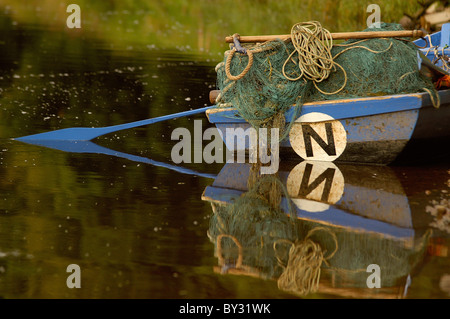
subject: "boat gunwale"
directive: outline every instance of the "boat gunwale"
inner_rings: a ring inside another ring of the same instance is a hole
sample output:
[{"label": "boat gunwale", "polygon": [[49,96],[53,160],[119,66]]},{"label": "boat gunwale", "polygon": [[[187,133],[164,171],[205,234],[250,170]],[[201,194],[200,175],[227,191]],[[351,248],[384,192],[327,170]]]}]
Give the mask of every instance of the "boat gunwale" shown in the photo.
[{"label": "boat gunwale", "polygon": [[[313,108],[327,107],[334,108],[336,107],[351,106],[357,103],[362,103],[369,102],[368,107],[372,106],[379,103],[387,100],[408,99],[416,100],[418,103],[411,103],[402,107],[397,107],[390,109],[387,107],[382,111],[374,112],[373,114],[355,115],[347,115],[337,119],[341,120],[364,116],[369,116],[379,114],[394,113],[394,112],[414,110],[426,107],[432,107],[432,105],[429,93],[425,92],[416,92],[418,93],[401,94],[370,97],[366,97],[332,100],[316,101],[303,104],[302,108],[310,108],[314,112]],[[211,116],[220,116],[220,113],[231,112],[237,113],[237,109],[234,107],[219,107],[208,109],[205,113],[210,123],[246,123],[245,119],[238,117],[226,117],[227,121],[220,122],[212,119]],[[450,99],[450,89],[438,91],[439,95],[447,95]],[[285,114],[289,114],[295,106],[294,104]],[[441,104],[445,104],[447,101],[441,101]]]}]

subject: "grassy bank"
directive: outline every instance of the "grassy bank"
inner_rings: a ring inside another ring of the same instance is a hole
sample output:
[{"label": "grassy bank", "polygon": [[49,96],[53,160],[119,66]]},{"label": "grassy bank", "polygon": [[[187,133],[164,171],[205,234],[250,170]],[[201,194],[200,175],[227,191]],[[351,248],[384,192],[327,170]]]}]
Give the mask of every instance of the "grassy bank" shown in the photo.
[{"label": "grassy bank", "polygon": [[[103,1],[81,0],[30,0],[18,2],[17,0],[0,0],[0,12],[11,16],[16,25],[27,24],[37,24],[64,31],[70,34],[91,34],[117,46],[126,46],[132,43],[153,46],[159,48],[180,48],[197,52],[219,53],[227,47],[223,40],[225,36],[235,33],[246,34],[282,34],[289,33],[291,26],[297,22],[313,20],[319,21],[332,32],[360,30],[366,28],[366,21],[369,14],[366,11],[368,4],[375,3],[381,7],[381,19],[385,22],[398,22],[404,13],[414,13],[419,7],[417,1],[403,0],[364,1],[360,0],[303,0],[242,0],[238,1],[226,0],[172,0],[168,1],[116,0]],[[70,14],[65,11],[70,3],[77,3],[81,9],[81,30],[67,29],[66,20]]]}]

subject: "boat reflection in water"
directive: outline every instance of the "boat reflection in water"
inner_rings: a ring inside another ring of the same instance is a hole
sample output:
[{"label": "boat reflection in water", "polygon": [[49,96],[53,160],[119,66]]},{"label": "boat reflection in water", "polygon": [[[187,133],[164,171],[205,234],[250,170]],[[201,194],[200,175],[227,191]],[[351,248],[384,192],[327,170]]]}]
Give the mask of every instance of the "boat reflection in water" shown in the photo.
[{"label": "boat reflection in water", "polygon": [[279,172],[275,175],[259,175],[257,166],[253,164],[226,164],[211,186],[205,189],[202,199],[211,202],[213,212],[208,235],[215,248],[215,252],[219,265],[213,270],[222,274],[246,275],[275,280],[281,290],[301,296],[317,293],[346,297],[367,298],[403,298],[407,296],[412,274],[420,265],[426,255],[431,235],[431,229],[427,227],[418,228],[413,226],[413,216],[408,199],[400,181],[390,167],[377,166],[338,165],[328,162],[304,162],[297,163],[281,163]]}]

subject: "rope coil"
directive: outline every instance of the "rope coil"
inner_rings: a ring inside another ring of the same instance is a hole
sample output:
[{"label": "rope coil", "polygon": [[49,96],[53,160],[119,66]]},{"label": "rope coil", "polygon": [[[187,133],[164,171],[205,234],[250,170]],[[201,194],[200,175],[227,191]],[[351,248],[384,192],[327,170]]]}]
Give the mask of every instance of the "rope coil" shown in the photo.
[{"label": "rope coil", "polygon": [[[331,52],[332,44],[332,37],[329,31],[321,27],[320,23],[316,21],[311,22],[297,23],[291,28],[291,40],[296,50],[291,53],[283,66],[283,73],[286,78],[292,81],[296,81],[303,77],[317,82],[321,82],[329,76],[334,64]],[[298,67],[300,71],[300,75],[296,78],[289,77],[285,72],[285,68],[288,61],[292,61],[297,64],[292,58],[296,52],[298,56]]]},{"label": "rope coil", "polygon": [[[297,293],[301,295],[305,295],[318,290],[322,263],[332,258],[338,250],[338,243],[336,235],[329,230],[323,227],[317,227],[309,231],[309,232],[304,240],[300,242],[294,243],[285,240],[281,240],[274,242],[273,247],[274,251],[277,252],[277,245],[282,242],[290,244],[288,263],[283,262],[281,258],[277,256],[278,263],[284,270],[278,279],[278,287],[283,290]],[[335,243],[335,250],[326,256],[321,246],[310,238],[316,231],[326,231],[331,235]]]},{"label": "rope coil", "polygon": [[237,81],[243,78],[247,73],[250,69],[253,63],[253,54],[251,50],[247,50],[246,54],[248,55],[248,64],[240,74],[236,76],[232,75],[230,70],[231,68],[231,62],[234,55],[237,50],[236,48],[233,48],[228,54],[226,61],[225,70],[227,76],[229,80],[233,81]]}]

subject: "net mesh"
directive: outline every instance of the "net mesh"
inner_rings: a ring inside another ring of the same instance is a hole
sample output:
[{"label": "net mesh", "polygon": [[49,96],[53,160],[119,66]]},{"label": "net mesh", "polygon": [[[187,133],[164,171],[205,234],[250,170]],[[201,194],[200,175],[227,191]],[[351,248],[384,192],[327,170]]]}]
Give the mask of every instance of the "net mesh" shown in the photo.
[{"label": "net mesh", "polygon": [[[246,47],[246,54],[230,50],[225,53],[225,60],[217,65],[217,85],[221,92],[216,102],[219,107],[234,106],[240,115],[256,129],[263,127],[277,127],[281,129],[280,136],[282,140],[287,136],[291,124],[284,122],[284,113],[295,104],[293,116],[298,118],[303,103],[314,101],[413,93],[426,91],[436,97],[437,93],[431,80],[420,72],[418,61],[418,48],[408,38],[379,38],[359,40],[351,40],[330,46],[331,60],[327,56],[326,42],[315,35],[307,39],[302,39],[298,42],[294,41],[272,41]],[[319,71],[328,70],[327,78],[312,79],[304,69],[314,63],[322,64]],[[399,24],[381,23],[381,28],[376,31],[387,31],[404,30]],[[295,54],[302,40],[304,53]],[[321,28],[319,23],[313,27]],[[363,31],[375,31],[369,28]],[[304,61],[305,53],[308,60]]]}]

